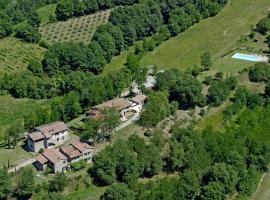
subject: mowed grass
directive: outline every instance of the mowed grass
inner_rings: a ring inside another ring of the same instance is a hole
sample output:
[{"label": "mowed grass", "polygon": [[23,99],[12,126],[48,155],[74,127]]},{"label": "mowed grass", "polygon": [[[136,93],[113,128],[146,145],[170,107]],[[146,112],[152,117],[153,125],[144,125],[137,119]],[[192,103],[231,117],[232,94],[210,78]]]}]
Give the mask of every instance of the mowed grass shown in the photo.
[{"label": "mowed grass", "polygon": [[270,0],[231,0],[227,5],[217,16],[203,20],[199,23],[195,25],[185,32],[176,37],[169,40],[152,52],[143,57],[142,62],[143,65],[154,64],[161,68],[179,68],[183,69],[200,63],[200,55],[208,49],[212,54],[214,59],[218,59],[230,50],[234,48],[241,36],[250,32],[252,26],[254,26],[261,18],[267,14],[267,11],[270,7]]},{"label": "mowed grass", "polygon": [[41,25],[40,31],[42,38],[51,44],[59,42],[64,42],[71,41],[78,42],[89,43],[94,34],[96,29],[101,25],[107,22],[109,18],[111,11],[112,10],[108,10],[106,11],[102,11],[89,15],[76,18],[73,18],[66,21],[60,22],[50,23],[46,25],[42,26]]},{"label": "mowed grass", "polygon": [[47,5],[42,7],[37,10],[38,13],[41,19],[41,26],[46,24],[49,23],[50,16],[54,16],[55,18],[55,12],[57,4],[49,4],[51,5]]},{"label": "mowed grass", "polygon": [[22,163],[28,159],[32,158],[33,156],[31,153],[26,151],[23,147],[24,143],[22,142],[20,142],[17,147],[16,147],[13,149],[8,149],[7,146],[5,146],[1,147],[0,152],[0,168],[1,170],[4,166],[4,164],[7,168],[8,162],[9,162],[11,166],[15,166]]},{"label": "mowed grass", "polygon": [[19,70],[25,69],[31,59],[41,60],[45,51],[45,49],[35,44],[25,43],[17,39],[12,37],[8,37],[0,40],[0,76],[4,74],[4,73],[8,73]]}]

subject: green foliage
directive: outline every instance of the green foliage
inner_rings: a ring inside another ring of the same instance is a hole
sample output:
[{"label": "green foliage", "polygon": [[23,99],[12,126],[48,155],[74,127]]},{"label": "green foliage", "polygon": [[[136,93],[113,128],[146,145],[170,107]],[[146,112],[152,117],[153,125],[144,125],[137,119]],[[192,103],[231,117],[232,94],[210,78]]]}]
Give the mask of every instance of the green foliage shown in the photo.
[{"label": "green foliage", "polygon": [[7,199],[7,197],[10,193],[12,191],[11,178],[9,174],[8,174],[6,170],[2,169],[0,169],[0,199]]},{"label": "green foliage", "polygon": [[43,69],[41,63],[35,60],[31,60],[28,65],[27,68],[27,69],[33,73],[33,74],[38,76],[41,75],[42,75],[43,71]]},{"label": "green foliage", "polygon": [[86,162],[85,160],[79,160],[81,161],[77,162],[71,164],[71,168],[73,171],[77,171],[81,170],[85,168],[87,163]]},{"label": "green foliage", "polygon": [[32,26],[28,23],[24,24],[22,24],[18,26],[15,30],[15,36],[18,38],[22,39],[24,41],[32,43],[38,43],[41,37],[40,32],[39,34],[38,29]]},{"label": "green foliage", "polygon": [[0,39],[4,38],[5,37],[10,36],[13,31],[12,24],[10,19],[4,12],[3,14],[0,10]]},{"label": "green foliage", "polygon": [[68,180],[65,174],[63,172],[61,173],[57,173],[53,179],[49,181],[48,188],[49,191],[52,192],[62,192],[68,184]]},{"label": "green foliage", "polygon": [[36,12],[32,12],[28,18],[27,21],[32,27],[38,28],[40,26],[41,20],[41,19],[38,13]]},{"label": "green foliage", "polygon": [[149,127],[156,125],[158,122],[166,117],[170,114],[170,106],[167,98],[167,94],[163,92],[153,92],[149,94],[149,98],[146,104],[144,109],[141,113],[139,123],[144,126]]},{"label": "green foliage", "polygon": [[268,15],[268,16],[260,20],[258,24],[256,26],[256,30],[260,33],[264,35],[269,31],[270,31],[270,15]]},{"label": "green foliage", "polygon": [[134,192],[125,185],[125,184],[120,183],[118,184],[113,184],[107,188],[107,189],[103,195],[102,195],[100,199],[103,200],[118,200],[122,199],[129,200],[135,200],[135,196]]},{"label": "green foliage", "polygon": [[256,63],[249,71],[249,79],[254,82],[267,81],[270,79],[270,68],[268,64],[264,63]]},{"label": "green foliage", "polygon": [[25,168],[20,175],[18,182],[18,192],[21,197],[31,197],[31,196],[33,193],[35,188],[34,173],[32,169],[30,168]]},{"label": "green foliage", "polygon": [[204,52],[201,56],[201,65],[204,69],[205,70],[209,70],[213,64],[212,61],[212,56],[210,52],[208,51]]}]

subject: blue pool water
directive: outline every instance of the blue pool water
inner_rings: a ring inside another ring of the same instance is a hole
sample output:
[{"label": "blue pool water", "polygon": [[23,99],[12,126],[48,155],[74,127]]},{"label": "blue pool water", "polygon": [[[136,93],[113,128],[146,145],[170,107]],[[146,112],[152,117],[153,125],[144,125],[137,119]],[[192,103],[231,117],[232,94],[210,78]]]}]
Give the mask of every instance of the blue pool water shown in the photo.
[{"label": "blue pool water", "polygon": [[244,54],[238,53],[237,53],[233,55],[232,58],[244,60],[256,62],[260,61],[258,60],[260,59],[256,56]]}]

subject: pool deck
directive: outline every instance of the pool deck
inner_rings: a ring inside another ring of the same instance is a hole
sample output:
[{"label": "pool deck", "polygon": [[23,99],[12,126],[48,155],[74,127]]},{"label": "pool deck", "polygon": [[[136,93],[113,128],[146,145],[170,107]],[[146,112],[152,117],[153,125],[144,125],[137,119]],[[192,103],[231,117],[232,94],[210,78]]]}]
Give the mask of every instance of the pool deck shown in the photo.
[{"label": "pool deck", "polygon": [[250,61],[255,62],[268,62],[268,60],[269,60],[267,56],[265,56],[254,54],[248,55],[250,54],[235,53],[232,57],[232,58],[237,59]]}]

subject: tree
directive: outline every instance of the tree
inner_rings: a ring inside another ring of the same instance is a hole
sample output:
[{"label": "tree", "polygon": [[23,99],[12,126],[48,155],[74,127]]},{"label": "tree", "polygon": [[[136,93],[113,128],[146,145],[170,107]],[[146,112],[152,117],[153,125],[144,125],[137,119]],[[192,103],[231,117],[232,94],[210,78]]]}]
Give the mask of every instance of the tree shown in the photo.
[{"label": "tree", "polygon": [[117,162],[116,164],[116,159],[113,154],[112,149],[111,147],[107,147],[106,149],[102,151],[93,158],[93,176],[98,183],[104,185],[109,185],[116,182],[116,177],[117,179],[116,172],[115,173]]},{"label": "tree", "polygon": [[135,195],[133,191],[127,187],[128,186],[122,183],[117,183],[119,184],[113,184],[107,188],[105,192],[101,197],[100,199],[103,200],[118,200],[122,199],[129,200],[135,200]]},{"label": "tree", "polygon": [[13,147],[14,149],[16,145],[17,147],[17,143],[19,139],[21,133],[23,132],[24,128],[21,122],[19,121],[20,122],[16,122],[10,126],[7,130],[7,134],[9,138],[10,139],[8,139],[10,143],[11,139],[12,138]]},{"label": "tree", "polygon": [[114,40],[111,34],[106,32],[105,33],[99,34],[94,38],[93,39],[99,43],[103,50],[103,54],[107,62],[110,62],[111,58],[116,54],[116,48]]},{"label": "tree", "polygon": [[98,9],[98,5],[97,0],[84,0],[84,5],[85,3],[86,11],[85,9],[86,14],[90,14],[96,12]]},{"label": "tree", "polygon": [[167,98],[168,95],[166,93],[160,92],[153,92],[149,94],[149,97],[144,109],[141,113],[141,115],[139,121],[140,124],[147,127],[155,126],[158,122],[166,117],[170,114],[170,107],[169,102]]},{"label": "tree", "polygon": [[11,21],[9,17],[4,13],[3,14],[0,10],[0,39],[5,37],[10,36],[13,31],[13,29]]},{"label": "tree", "polygon": [[208,103],[214,106],[218,106],[222,104],[221,103],[227,99],[230,93],[231,89],[232,89],[236,86],[232,86],[232,81],[225,81],[221,80],[213,83],[211,87],[210,87],[207,95]]},{"label": "tree", "polygon": [[34,174],[32,169],[30,168],[25,168],[22,172],[19,177],[18,186],[18,194],[22,197],[31,197],[34,191],[35,187]]},{"label": "tree", "polygon": [[170,87],[170,100],[173,100],[178,102],[180,108],[181,108],[185,109],[194,107],[198,104],[200,106],[204,104],[205,100],[203,95],[202,94],[202,84],[194,77],[188,74],[184,74],[177,78],[177,79]]},{"label": "tree", "polygon": [[267,81],[270,79],[270,69],[269,64],[265,63],[256,63],[249,71],[249,79],[254,82]]},{"label": "tree", "polygon": [[36,60],[30,60],[28,65],[27,68],[27,69],[33,73],[35,75],[39,76],[43,74],[43,68],[41,64],[41,63]]},{"label": "tree", "polygon": [[224,163],[216,163],[210,170],[206,176],[206,179],[210,182],[219,182],[223,185],[225,192],[225,194],[229,194],[234,191],[235,187],[237,184],[239,180],[237,172],[234,170],[232,166]]},{"label": "tree", "polygon": [[127,57],[127,59],[126,64],[125,64],[130,71],[134,74],[137,74],[140,68],[140,60],[139,56],[136,55],[132,53],[129,53]]},{"label": "tree", "polygon": [[101,134],[104,136],[102,137],[108,138],[110,139],[114,130],[120,123],[120,117],[118,111],[112,108],[110,108],[102,110],[102,114],[101,129]]},{"label": "tree", "polygon": [[10,175],[8,174],[6,170],[2,169],[0,169],[0,199],[7,199],[7,198],[11,191],[12,190],[11,179]]},{"label": "tree", "polygon": [[85,122],[85,124],[84,129],[80,135],[80,139],[83,141],[88,141],[89,139],[93,139],[94,141],[95,142],[97,138],[99,131],[101,123],[99,120],[94,119],[90,119]]},{"label": "tree", "polygon": [[201,194],[200,193],[200,198],[203,200],[214,200],[212,199],[219,200],[224,200],[226,195],[223,184],[218,182],[211,182],[207,185],[203,186]]},{"label": "tree", "polygon": [[27,42],[36,43],[38,43],[41,37],[41,35],[38,31],[38,29],[34,27],[27,23],[26,24],[22,24],[18,26],[15,30],[15,36]]},{"label": "tree", "polygon": [[201,56],[201,65],[204,69],[205,70],[209,70],[211,67],[213,63],[212,62],[212,57],[210,52],[208,51],[204,52]]},{"label": "tree", "polygon": [[264,35],[270,30],[270,17],[268,17],[270,16],[266,17],[260,20],[256,27],[256,30],[260,33]]},{"label": "tree", "polygon": [[64,21],[71,17],[73,14],[72,4],[71,0],[64,0],[60,1],[57,5],[55,13],[56,15],[57,20],[61,20]]},{"label": "tree", "polygon": [[36,11],[32,12],[31,12],[27,20],[28,23],[33,27],[38,28],[40,26],[41,20],[40,16],[39,15]]},{"label": "tree", "polygon": [[59,192],[63,191],[66,186],[68,185],[68,181],[66,176],[62,171],[61,173],[57,173],[53,179],[49,181],[48,188],[50,192]]}]

